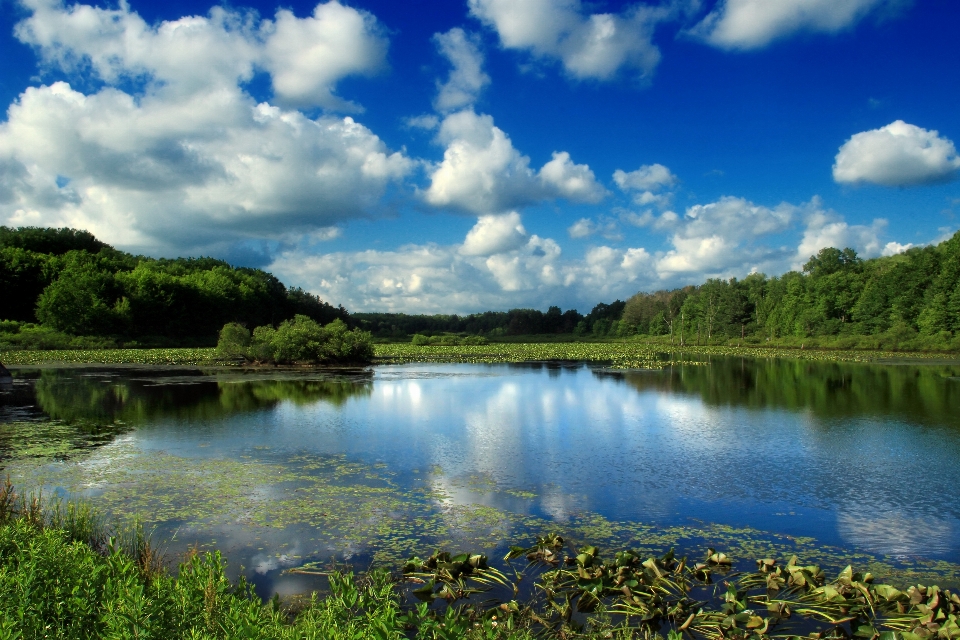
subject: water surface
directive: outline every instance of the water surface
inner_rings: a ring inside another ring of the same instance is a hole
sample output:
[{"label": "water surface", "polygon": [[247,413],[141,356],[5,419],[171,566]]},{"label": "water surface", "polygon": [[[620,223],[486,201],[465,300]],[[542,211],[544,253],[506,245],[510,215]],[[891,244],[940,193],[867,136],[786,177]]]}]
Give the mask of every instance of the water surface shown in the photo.
[{"label": "water surface", "polygon": [[0,459],[17,484],[88,497],[115,515],[139,513],[175,551],[193,544],[217,545],[266,592],[309,589],[309,578],[281,573],[283,569],[316,560],[390,560],[437,545],[478,545],[495,551],[514,538],[550,527],[577,537],[606,536],[633,543],[682,544],[728,531],[728,544],[738,544],[747,529],[787,544],[808,538],[863,557],[960,562],[960,367],[949,365],[897,366],[722,358],[659,372],[619,372],[580,365],[397,365],[362,370],[252,371],[122,367],[20,369],[0,408]]}]

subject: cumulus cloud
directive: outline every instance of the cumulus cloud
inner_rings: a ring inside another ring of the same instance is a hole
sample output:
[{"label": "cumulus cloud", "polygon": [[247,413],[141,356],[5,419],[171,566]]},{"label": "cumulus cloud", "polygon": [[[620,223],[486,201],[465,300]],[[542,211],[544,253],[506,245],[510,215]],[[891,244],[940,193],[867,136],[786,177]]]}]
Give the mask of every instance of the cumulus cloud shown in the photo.
[{"label": "cumulus cloud", "polygon": [[431,205],[480,214],[499,213],[529,205],[545,199],[564,198],[577,202],[598,202],[606,193],[587,165],[575,165],[566,152],[555,152],[552,159],[537,172],[530,167],[530,159],[519,152],[505,132],[495,126],[492,116],[465,110],[447,116],[440,125],[436,141],[446,147],[443,160],[431,170],[430,185],[424,192],[424,198]]},{"label": "cumulus cloud", "polygon": [[960,167],[960,158],[952,141],[939,135],[936,130],[928,130],[898,120],[884,127],[856,134],[841,147],[836,157],[833,172],[834,180],[839,183],[870,183],[888,186],[912,186],[944,182],[955,178]]},{"label": "cumulus cloud", "polygon": [[460,253],[466,255],[487,256],[515,249],[523,245],[527,239],[527,234],[522,224],[520,216],[517,212],[511,212],[503,215],[493,215],[481,216],[476,224],[468,233],[463,244],[460,248]]},{"label": "cumulus cloud", "polygon": [[287,9],[278,10],[273,24],[267,20],[261,28],[267,34],[264,51],[264,66],[270,72],[276,97],[281,105],[301,107],[320,106],[339,109],[355,109],[356,105],[347,102],[334,95],[333,90],[338,80],[349,75],[370,75],[383,67],[388,44],[372,14],[347,7],[334,0],[316,6],[312,17],[300,19]]},{"label": "cumulus cloud", "polygon": [[[668,235],[664,249],[591,245],[581,257],[564,255],[557,241],[529,233],[516,212],[497,216],[481,216],[460,245],[409,245],[393,251],[336,252],[323,255],[308,255],[298,249],[284,252],[269,268],[283,279],[353,308],[414,312],[469,312],[525,306],[544,308],[554,304],[586,310],[601,301],[628,297],[633,293],[700,283],[710,277],[743,277],[754,270],[776,275],[790,269],[798,269],[824,246],[853,247],[865,258],[905,250],[909,245],[880,241],[886,222],[878,219],[869,225],[848,224],[840,215],[825,208],[818,197],[799,205],[784,203],[770,208],[732,196],[689,208],[682,216],[671,212],[670,221],[658,228]],[[584,237],[601,232],[603,223],[581,218],[567,232]]]},{"label": "cumulus cloud", "polygon": [[775,40],[801,31],[835,33],[850,27],[872,12],[895,9],[899,5],[905,4],[903,0],[723,0],[691,30],[692,34],[715,46],[726,49],[751,49],[763,47]]},{"label": "cumulus cloud", "polygon": [[[776,259],[778,251],[755,242],[760,237],[785,231],[801,212],[801,208],[784,202],[773,208],[757,205],[744,199],[727,196],[717,202],[689,207],[683,217],[670,217],[676,226],[670,241],[672,248],[657,259],[657,270],[662,278],[691,274],[713,276],[743,271],[746,264],[758,265]],[[810,206],[816,207],[819,203],[815,201]]]},{"label": "cumulus cloud", "polygon": [[597,232],[597,226],[595,222],[587,218],[581,218],[568,228],[568,233],[571,238],[582,238],[587,237]]},{"label": "cumulus cloud", "polygon": [[323,297],[359,309],[376,309],[405,312],[471,312],[484,309],[554,305],[592,307],[597,300],[628,295],[652,282],[656,275],[652,268],[653,258],[644,248],[593,247],[581,258],[564,259],[557,241],[526,232],[519,214],[513,212],[499,216],[481,216],[460,244],[441,246],[433,244],[404,246],[392,251],[331,252],[324,255],[309,254],[298,248],[283,251],[268,268],[286,282],[303,286]]},{"label": "cumulus cloud", "polygon": [[903,244],[893,241],[886,243],[881,253],[882,256],[890,256],[899,254],[905,252],[915,245],[912,243]]},{"label": "cumulus cloud", "polygon": [[346,7],[333,0],[317,6],[312,17],[300,19],[287,10],[278,11],[275,20],[257,20],[254,14],[213,7],[207,16],[191,16],[150,26],[124,3],[116,10],[79,4],[66,7],[54,0],[25,0],[24,4],[33,14],[16,25],[15,32],[19,40],[36,48],[45,64],[69,71],[84,70],[87,66],[104,81],[112,85],[123,79],[138,79],[164,86],[165,91],[178,94],[209,90],[211,85],[231,87],[250,79],[256,67],[263,67],[270,73],[277,101],[284,106],[313,106],[356,109],[333,93],[337,81],[349,75],[374,73],[383,66],[387,44],[373,15]]},{"label": "cumulus cloud", "polygon": [[636,171],[626,172],[618,168],[613,175],[614,181],[622,191],[633,194],[634,203],[641,206],[648,206],[652,205],[662,208],[669,207],[673,195],[670,191],[680,180],[664,165],[656,163],[651,165],[643,165]]},{"label": "cumulus cloud", "polygon": [[535,57],[559,60],[568,74],[573,78],[607,80],[616,76],[621,69],[626,69],[640,78],[650,77],[659,62],[661,53],[651,40],[657,24],[676,15],[672,5],[653,6],[636,4],[620,13],[586,13],[579,0],[527,0],[520,2],[509,0],[468,0],[471,15],[498,33],[502,47],[531,52]]},{"label": "cumulus cloud", "polygon": [[[69,8],[37,0],[30,0],[34,13],[17,26],[18,38],[36,47],[46,64],[71,72],[85,65],[107,85],[87,95],[63,82],[26,89],[9,108],[0,129],[0,217],[6,224],[63,225],[85,228],[111,242],[142,250],[204,250],[253,235],[274,237],[280,232],[329,228],[344,220],[369,214],[391,182],[402,179],[415,164],[401,153],[391,152],[374,133],[354,120],[326,115],[315,119],[266,103],[257,104],[241,87],[266,54],[280,24],[296,20],[292,15],[279,16],[277,24],[256,24],[250,16],[215,7],[207,17],[191,17],[150,26],[125,5],[113,11],[78,4]],[[312,67],[303,67],[302,89],[289,88],[287,97],[311,95],[322,102],[333,100],[332,85],[342,73],[353,73],[335,59],[320,63],[301,51]],[[358,25],[369,25],[371,18],[333,2],[320,6],[304,28],[323,31],[328,20],[346,21],[338,37],[361,36]],[[140,83],[141,89],[133,93],[127,82]]]},{"label": "cumulus cloud", "polygon": [[606,190],[596,181],[594,174],[587,164],[574,164],[568,152],[553,152],[551,160],[542,167],[539,173],[540,180],[548,191],[553,191],[560,196],[578,202],[596,203],[603,199],[607,194]]},{"label": "cumulus cloud", "polygon": [[613,179],[620,189],[627,191],[653,191],[674,186],[678,182],[678,178],[664,165],[656,163],[651,165],[643,165],[636,171],[626,172],[618,168],[613,175]]},{"label": "cumulus cloud", "polygon": [[467,34],[462,28],[454,28],[447,32],[435,34],[434,39],[439,51],[451,63],[452,68],[445,83],[437,83],[438,93],[434,101],[434,107],[438,112],[446,113],[464,108],[473,104],[484,87],[490,83],[490,78],[483,70],[483,56],[480,49],[479,38]]},{"label": "cumulus cloud", "polygon": [[792,270],[801,270],[803,264],[822,249],[828,247],[841,248],[850,247],[856,250],[861,257],[875,257],[881,254],[882,243],[880,238],[888,223],[883,219],[875,219],[871,225],[850,225],[835,213],[816,207],[806,215],[806,226],[794,260],[791,266]]}]

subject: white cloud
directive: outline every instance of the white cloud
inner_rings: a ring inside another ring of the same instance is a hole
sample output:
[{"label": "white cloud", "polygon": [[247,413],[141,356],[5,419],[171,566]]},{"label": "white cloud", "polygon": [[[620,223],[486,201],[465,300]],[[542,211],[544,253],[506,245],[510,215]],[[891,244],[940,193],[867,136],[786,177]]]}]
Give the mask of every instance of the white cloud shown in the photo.
[{"label": "white cloud", "polygon": [[454,28],[447,32],[435,34],[434,40],[441,54],[448,59],[452,67],[446,82],[437,84],[438,94],[434,101],[434,107],[438,112],[447,113],[468,107],[476,101],[483,88],[490,83],[490,78],[483,70],[483,58],[478,38],[467,34],[462,28]]},{"label": "white cloud", "polygon": [[594,175],[587,165],[574,165],[566,152],[553,153],[553,158],[537,173],[530,166],[530,159],[515,148],[507,134],[494,125],[493,118],[485,114],[478,115],[470,109],[448,115],[440,125],[437,142],[446,146],[443,160],[431,172],[431,184],[423,194],[426,201],[433,206],[456,209],[481,215],[508,211],[546,199],[563,198],[579,202],[597,202],[606,191],[595,181]]},{"label": "white cloud", "polygon": [[[670,216],[675,229],[670,241],[673,247],[657,259],[657,270],[662,279],[695,273],[694,280],[720,275],[735,274],[747,271],[746,265],[756,266],[777,258],[778,251],[758,244],[754,241],[763,236],[785,231],[801,212],[801,208],[785,203],[772,208],[756,205],[744,199],[727,196],[717,202],[689,207],[682,218]],[[807,208],[818,208],[819,202],[814,200]]]},{"label": "white cloud", "polygon": [[673,211],[665,211],[660,216],[656,216],[652,211],[648,210],[641,213],[629,211],[620,211],[619,215],[619,219],[628,224],[638,227],[651,227],[658,230],[671,229],[675,227],[680,220],[680,216]]},{"label": "white cloud", "polygon": [[628,69],[641,79],[650,76],[660,61],[660,51],[651,41],[655,25],[674,16],[675,12],[671,5],[653,6],[637,4],[618,14],[606,13],[586,14],[579,0],[526,0],[522,3],[511,0],[468,0],[471,14],[498,33],[502,45],[507,48],[528,51],[537,57],[560,60],[569,76],[580,79],[611,79],[622,69]]},{"label": "white cloud", "polygon": [[613,175],[613,179],[620,189],[624,191],[645,191],[650,192],[672,187],[678,182],[678,178],[664,165],[656,163],[651,165],[643,165],[636,171],[626,172],[618,168]]},{"label": "white cloud", "polygon": [[357,107],[334,95],[335,83],[349,75],[374,73],[383,66],[387,44],[373,15],[346,7],[334,0],[316,6],[313,17],[299,19],[287,10],[278,11],[275,20],[258,21],[254,14],[213,7],[207,16],[191,16],[150,26],[124,2],[118,9],[106,9],[80,4],[66,7],[54,0],[25,0],[24,4],[33,14],[16,25],[15,33],[21,41],[37,48],[45,64],[69,71],[80,71],[88,67],[110,85],[124,79],[137,79],[163,86],[168,95],[210,91],[215,87],[232,87],[251,78],[257,66],[269,70],[278,102],[286,106],[317,106],[353,110]]},{"label": "white cloud", "polygon": [[274,90],[279,103],[286,106],[307,107],[316,105],[343,110],[357,107],[335,96],[333,90],[339,79],[354,74],[370,75],[384,66],[388,42],[381,34],[376,19],[372,14],[341,5],[337,0],[316,6],[312,17],[299,19],[290,11],[283,9],[277,11],[275,22],[265,22],[261,29],[267,33],[264,52],[264,65],[271,74]]},{"label": "white cloud", "polygon": [[679,183],[679,179],[667,167],[661,164],[656,163],[651,165],[643,165],[636,171],[626,172],[618,168],[613,175],[614,181],[622,191],[633,194],[633,202],[637,205],[645,207],[652,205],[662,209],[668,208],[671,204],[674,195],[670,190]]},{"label": "white cloud", "polygon": [[[352,119],[324,116],[311,120],[301,113],[254,101],[241,87],[264,49],[251,17],[215,7],[208,17],[191,17],[150,27],[125,5],[110,11],[82,5],[63,7],[33,0],[34,14],[16,27],[20,38],[37,46],[43,59],[70,72],[86,64],[109,85],[87,96],[63,82],[26,89],[9,108],[0,128],[0,221],[10,224],[65,225],[88,229],[108,241],[139,250],[206,251],[246,237],[273,237],[296,230],[322,229],[354,217],[370,215],[390,184],[410,173],[415,163],[400,153],[392,153],[374,133]],[[318,8],[317,17],[333,11],[338,17],[354,11],[331,2]],[[140,78],[143,90],[133,94],[110,85]],[[325,87],[337,80],[327,69]],[[370,19],[353,13],[362,24]]]},{"label": "white cloud", "polygon": [[596,223],[587,218],[581,218],[568,228],[568,233],[571,238],[584,238],[596,233],[597,229]]},{"label": "white cloud", "polygon": [[606,191],[596,180],[594,174],[586,164],[576,165],[571,160],[568,152],[553,152],[551,160],[544,165],[538,174],[548,191],[553,190],[559,195],[568,199],[579,202],[597,203],[607,195]]},{"label": "white cloud", "polygon": [[882,256],[890,256],[899,254],[905,252],[915,245],[912,243],[903,244],[893,241],[886,243],[881,253]]},{"label": "white cloud", "polygon": [[[672,221],[659,228],[668,232],[668,249],[652,250],[642,247],[590,246],[581,258],[565,256],[555,240],[528,233],[516,212],[500,216],[481,216],[462,243],[449,246],[409,245],[393,251],[338,252],[317,257],[294,249],[281,255],[269,268],[286,282],[301,285],[325,298],[354,309],[402,311],[416,313],[449,312],[464,313],[521,306],[543,308],[554,304],[586,310],[599,302],[628,297],[633,293],[700,283],[711,277],[741,277],[758,270],[772,275],[798,268],[824,246],[854,247],[864,258],[906,249],[908,245],[880,242],[886,221],[876,220],[870,225],[847,224],[837,213],[825,209],[818,197],[800,205],[784,203],[772,208],[757,205],[741,198],[725,197],[716,202],[690,207],[683,216],[671,215]],[[574,236],[578,229],[598,234],[604,222],[581,219],[568,230]]]},{"label": "white cloud", "polygon": [[795,270],[801,270],[803,264],[825,247],[844,248],[849,247],[855,249],[860,256],[866,258],[875,257],[881,254],[881,243],[880,236],[888,225],[885,219],[875,219],[871,225],[850,225],[837,214],[817,208],[807,215],[806,227],[791,268]]},{"label": "white cloud", "polygon": [[522,224],[520,215],[514,211],[503,215],[491,215],[481,216],[476,224],[468,233],[460,250],[463,255],[486,256],[516,249],[525,244],[528,236]]},{"label": "white cloud", "polygon": [[591,308],[598,300],[629,295],[656,278],[652,268],[652,256],[643,248],[592,247],[582,259],[562,259],[561,247],[554,240],[527,233],[517,213],[500,216],[481,216],[461,244],[448,246],[428,245],[407,245],[391,251],[336,252],[323,255],[309,254],[300,249],[291,249],[280,254],[269,268],[286,282],[303,286],[324,298],[357,309],[422,313],[443,312],[467,313],[479,310],[534,306],[543,308],[555,304]]},{"label": "white cloud", "polygon": [[888,186],[914,186],[948,181],[955,177],[960,166],[960,160],[953,142],[939,135],[936,130],[927,130],[898,120],[884,127],[856,134],[841,147],[836,157],[833,172],[834,181],[841,183],[871,183]]},{"label": "white cloud", "polygon": [[885,8],[889,10],[904,4],[903,0],[723,0],[697,25],[691,30],[692,34],[715,46],[726,49],[750,49],[762,47],[777,39],[802,31],[834,33],[851,27],[869,13]]}]

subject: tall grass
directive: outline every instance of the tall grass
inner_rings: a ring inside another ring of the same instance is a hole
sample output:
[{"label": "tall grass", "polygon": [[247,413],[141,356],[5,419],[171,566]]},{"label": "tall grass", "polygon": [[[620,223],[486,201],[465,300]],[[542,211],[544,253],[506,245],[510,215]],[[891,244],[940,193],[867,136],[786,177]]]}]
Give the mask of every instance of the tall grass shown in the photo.
[{"label": "tall grass", "polygon": [[164,563],[140,525],[114,532],[88,505],[43,499],[40,495],[19,495],[8,479],[0,485],[0,640],[21,640],[45,638],[80,639],[273,639],[388,640],[406,638],[470,638],[531,640],[527,630],[498,629],[452,610],[448,621],[425,608],[402,612],[395,580],[387,570],[376,570],[360,576],[334,572],[329,579],[329,594],[314,594],[295,611],[282,607],[276,600],[264,604],[242,578],[236,585],[227,579],[221,553],[190,553],[173,572],[164,569]]}]

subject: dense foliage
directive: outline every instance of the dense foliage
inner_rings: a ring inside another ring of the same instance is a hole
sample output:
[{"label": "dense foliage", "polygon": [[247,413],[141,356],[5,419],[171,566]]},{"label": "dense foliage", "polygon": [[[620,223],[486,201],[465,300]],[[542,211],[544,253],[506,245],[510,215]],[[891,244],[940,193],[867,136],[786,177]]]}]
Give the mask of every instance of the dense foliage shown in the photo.
[{"label": "dense foliage", "polygon": [[960,232],[939,245],[914,248],[895,256],[862,261],[853,249],[826,248],[810,258],[801,272],[790,272],[775,278],[753,273],[742,280],[711,279],[699,286],[653,293],[639,293],[627,301],[620,322],[620,334],[669,335],[675,344],[724,343],[732,339],[751,339],[755,342],[791,339],[841,347],[960,348]]},{"label": "dense foliage", "polygon": [[282,321],[278,327],[267,325],[256,327],[252,333],[239,323],[228,323],[221,329],[217,349],[218,356],[225,358],[241,358],[253,362],[285,364],[300,363],[352,363],[369,362],[374,356],[373,346],[370,334],[359,329],[350,330],[342,320],[338,319],[324,326],[303,315],[298,314],[291,320]]},{"label": "dense foliage", "polygon": [[[277,278],[259,269],[232,267],[224,261],[208,258],[153,259],[117,251],[86,232],[69,229],[10,228],[0,227],[0,289],[3,293],[0,320],[6,321],[0,328],[8,343],[49,348],[90,347],[105,346],[89,336],[126,340],[164,337],[179,343],[194,337],[194,343],[212,343],[221,327],[228,322],[239,322],[249,326],[272,325],[300,314],[322,323],[348,318],[347,313],[298,288],[287,289]],[[87,340],[73,341],[72,336],[87,336]]]}]

